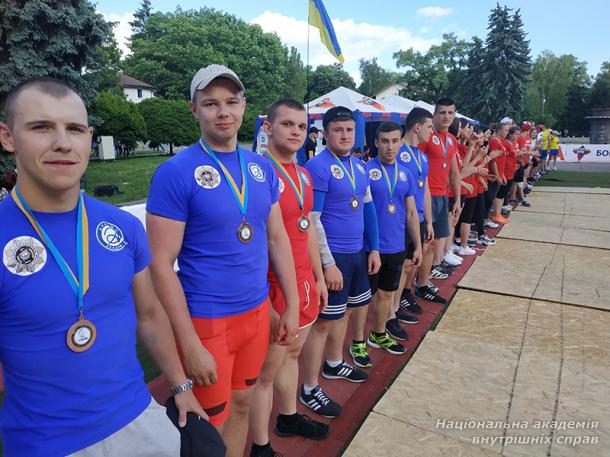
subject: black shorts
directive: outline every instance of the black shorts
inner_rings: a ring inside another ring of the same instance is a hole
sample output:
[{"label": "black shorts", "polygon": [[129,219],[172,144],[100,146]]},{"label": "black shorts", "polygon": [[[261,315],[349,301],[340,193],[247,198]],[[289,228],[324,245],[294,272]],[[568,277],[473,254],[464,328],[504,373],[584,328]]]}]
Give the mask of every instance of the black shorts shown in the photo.
[{"label": "black shorts", "polygon": [[507,179],[507,183],[499,187],[496,197],[498,199],[504,199],[506,196],[510,191],[513,181],[512,179],[508,180]]},{"label": "black shorts", "polygon": [[[410,238],[408,230],[408,227],[405,227],[405,245],[406,249],[405,254],[405,258],[409,260],[413,259],[413,254],[415,249],[415,245]],[[426,238],[426,224],[423,220],[420,224],[420,240],[423,246],[424,241]]]},{"label": "black shorts", "polygon": [[392,292],[398,290],[404,260],[405,258],[405,252],[403,252],[388,254],[380,254],[381,266],[377,274],[373,275],[369,275],[369,281],[372,295],[379,289],[388,292]]},{"label": "black shorts", "polygon": [[519,167],[519,169],[517,169],[514,175],[513,181],[517,183],[519,183],[523,181],[524,177],[525,167]]}]

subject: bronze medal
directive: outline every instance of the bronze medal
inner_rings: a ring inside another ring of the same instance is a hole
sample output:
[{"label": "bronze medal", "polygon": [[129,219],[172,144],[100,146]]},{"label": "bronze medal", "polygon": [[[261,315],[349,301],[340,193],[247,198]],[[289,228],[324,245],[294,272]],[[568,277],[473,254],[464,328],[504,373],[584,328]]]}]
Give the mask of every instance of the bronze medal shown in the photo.
[{"label": "bronze medal", "polygon": [[387,205],[387,209],[388,213],[392,215],[396,213],[397,209],[395,204],[392,202],[391,202]]},{"label": "bronze medal", "polygon": [[92,322],[81,317],[81,318],[68,329],[66,337],[66,341],[69,348],[75,352],[83,352],[89,349],[94,343],[96,339],[96,327]]},{"label": "bronze medal", "polygon": [[237,232],[237,234],[239,241],[245,244],[250,242],[252,238],[253,234],[253,229],[251,225],[249,224],[244,220],[239,226]]},{"label": "bronze medal", "polygon": [[353,210],[357,210],[359,206],[359,202],[357,198],[354,195],[350,200],[349,204],[351,209]]},{"label": "bronze medal", "polygon": [[307,231],[310,225],[310,221],[307,217],[302,215],[298,220],[297,222],[297,226],[300,231],[303,232]]},{"label": "bronze medal", "polygon": [[424,181],[421,176],[418,180],[418,186],[419,188],[423,188],[424,186]]},{"label": "bronze medal", "polygon": [[447,167],[447,162],[445,161],[443,161],[442,166],[443,169],[446,169]]}]

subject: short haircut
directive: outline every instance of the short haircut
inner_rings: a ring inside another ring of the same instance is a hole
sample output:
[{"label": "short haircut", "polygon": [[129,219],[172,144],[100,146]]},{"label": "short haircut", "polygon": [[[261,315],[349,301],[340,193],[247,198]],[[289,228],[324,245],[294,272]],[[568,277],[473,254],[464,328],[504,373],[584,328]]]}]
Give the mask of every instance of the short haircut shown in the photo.
[{"label": "short haircut", "polygon": [[439,106],[455,106],[455,102],[452,98],[446,97],[445,97],[438,99],[435,105],[435,112],[437,111]]},{"label": "short haircut", "polygon": [[452,122],[452,123],[448,128],[448,132],[452,134],[453,136],[457,137],[461,126],[460,120],[461,119],[456,117]]},{"label": "short haircut", "polygon": [[517,132],[520,132],[520,127],[516,126],[514,126],[509,129],[508,135],[512,135]]},{"label": "short haircut", "polygon": [[276,118],[278,109],[283,106],[297,111],[301,111],[305,112],[305,109],[302,104],[297,101],[293,99],[288,98],[284,98],[276,101],[271,104],[268,110],[267,117],[267,121],[272,124]]},{"label": "short haircut", "polygon": [[314,133],[318,134],[319,133],[319,129],[317,127],[313,126],[309,128],[309,133]]},{"label": "short haircut", "polygon": [[380,133],[386,133],[390,132],[397,131],[402,134],[401,127],[397,124],[395,122],[387,121],[385,122],[384,122],[378,127],[376,131],[375,138],[378,139]]},{"label": "short haircut", "polygon": [[428,118],[432,119],[433,115],[427,110],[423,108],[419,107],[414,107],[409,113],[406,118],[405,126],[405,130],[408,131],[412,129],[415,125],[424,123]]},{"label": "short haircut", "polygon": [[5,121],[12,129],[14,119],[16,102],[20,94],[27,89],[34,88],[45,94],[49,95],[55,98],[62,98],[72,93],[76,94],[80,99],[80,95],[66,82],[52,77],[38,77],[23,81],[9,91],[5,100],[3,109]]}]

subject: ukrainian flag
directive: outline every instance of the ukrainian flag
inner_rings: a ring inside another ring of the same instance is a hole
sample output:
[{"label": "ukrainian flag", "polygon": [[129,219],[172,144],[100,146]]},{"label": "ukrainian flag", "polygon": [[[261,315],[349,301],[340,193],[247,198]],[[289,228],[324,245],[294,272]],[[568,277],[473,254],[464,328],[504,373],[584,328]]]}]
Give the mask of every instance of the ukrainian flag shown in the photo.
[{"label": "ukrainian flag", "polygon": [[344,63],[344,59],[333,28],[332,23],[321,0],[309,0],[309,15],[308,20],[309,24],[319,29],[321,41],[327,48],[333,56],[335,56],[340,63]]}]

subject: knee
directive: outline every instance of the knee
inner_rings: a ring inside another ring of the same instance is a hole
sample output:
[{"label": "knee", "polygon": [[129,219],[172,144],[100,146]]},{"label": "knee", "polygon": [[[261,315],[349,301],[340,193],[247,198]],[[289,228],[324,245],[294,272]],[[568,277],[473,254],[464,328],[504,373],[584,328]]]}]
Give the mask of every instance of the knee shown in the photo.
[{"label": "knee", "polygon": [[252,390],[247,390],[245,391],[238,391],[234,392],[233,397],[231,403],[231,414],[238,415],[247,415],[249,411],[252,399]]}]

